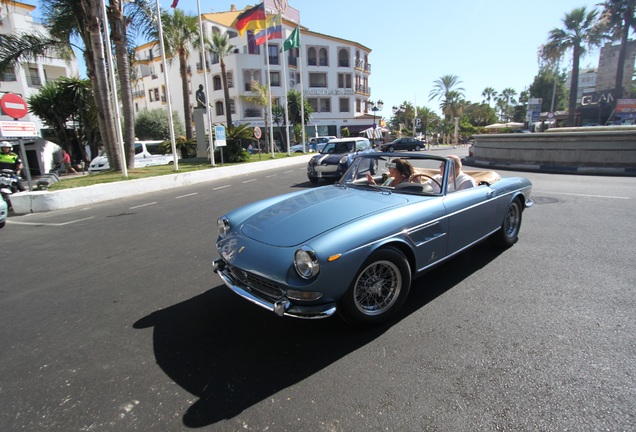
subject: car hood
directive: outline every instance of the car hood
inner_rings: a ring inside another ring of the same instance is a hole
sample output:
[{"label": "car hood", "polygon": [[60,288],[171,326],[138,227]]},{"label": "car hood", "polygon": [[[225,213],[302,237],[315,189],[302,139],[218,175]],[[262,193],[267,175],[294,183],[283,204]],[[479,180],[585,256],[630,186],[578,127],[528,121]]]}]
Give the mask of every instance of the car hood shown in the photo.
[{"label": "car hood", "polygon": [[339,227],[357,219],[392,208],[404,205],[408,200],[402,196],[378,192],[338,186],[326,186],[321,188],[314,189],[282,200],[273,205],[258,212],[245,221],[241,229],[242,234],[256,241],[279,247],[289,247],[302,244],[326,231]]},{"label": "car hood", "polygon": [[344,156],[351,154],[349,153],[341,153],[337,154],[321,154],[317,155],[312,158],[312,163],[316,165],[327,164],[338,164],[340,159]]}]

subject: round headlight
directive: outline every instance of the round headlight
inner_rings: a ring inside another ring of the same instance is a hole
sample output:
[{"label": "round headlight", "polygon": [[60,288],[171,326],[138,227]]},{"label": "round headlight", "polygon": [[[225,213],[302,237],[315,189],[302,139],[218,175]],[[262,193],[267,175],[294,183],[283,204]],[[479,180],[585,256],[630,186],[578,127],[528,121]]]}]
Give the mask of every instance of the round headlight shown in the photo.
[{"label": "round headlight", "polygon": [[230,228],[229,220],[224,217],[222,217],[217,220],[217,229],[220,236],[223,236],[229,232]]},{"label": "round headlight", "polygon": [[310,249],[306,247],[303,247],[295,252],[294,261],[294,265],[297,272],[301,277],[305,279],[309,279],[315,276],[319,273],[319,264],[318,259],[315,253]]},{"label": "round headlight", "polygon": [[347,164],[348,158],[348,157],[349,156],[345,155],[341,157],[339,161],[339,164]]}]

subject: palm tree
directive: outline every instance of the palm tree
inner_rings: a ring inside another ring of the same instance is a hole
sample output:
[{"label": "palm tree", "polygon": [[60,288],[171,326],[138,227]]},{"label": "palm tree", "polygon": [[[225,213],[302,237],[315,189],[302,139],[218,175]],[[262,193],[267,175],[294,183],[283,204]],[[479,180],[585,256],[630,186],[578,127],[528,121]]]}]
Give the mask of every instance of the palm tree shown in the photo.
[{"label": "palm tree", "polygon": [[568,50],[572,48],[572,65],[571,82],[568,106],[568,113],[567,126],[575,126],[575,114],[577,99],[580,57],[587,52],[587,47],[599,46],[602,39],[602,35],[599,26],[595,26],[598,13],[598,10],[587,11],[586,7],[574,8],[570,13],[566,13],[562,21],[564,25],[563,29],[555,28],[550,31],[548,41],[543,47],[542,57],[554,59],[558,58]]},{"label": "palm tree", "polygon": [[[197,46],[199,42],[198,21],[196,16],[186,15],[181,9],[175,9],[173,13],[162,11],[161,16],[162,23],[164,48],[166,58],[170,64],[174,58],[178,58],[183,100],[184,120],[186,128],[186,138],[189,142],[193,137],[192,126],[192,110],[190,104],[190,96],[187,71],[189,52],[189,47],[193,45]],[[159,33],[158,22],[145,30],[146,35],[155,40],[159,41]]]},{"label": "palm tree", "polygon": [[[267,107],[270,100],[270,94],[268,86],[260,83],[260,82],[253,80],[250,84],[250,89],[253,94],[249,95],[240,95],[241,100],[246,102],[257,106],[262,109]],[[270,149],[269,148],[269,133],[264,133],[265,138],[266,148]],[[268,116],[266,113],[264,116],[265,131],[269,130],[268,129]]]},{"label": "palm tree", "polygon": [[494,88],[490,87],[488,87],[483,90],[482,94],[481,94],[484,99],[484,101],[488,103],[488,105],[490,105],[491,101],[496,99],[497,93]]},{"label": "palm tree", "polygon": [[[447,118],[451,118],[451,112],[444,110],[452,105],[451,98],[459,99],[464,97],[463,92],[465,88],[458,87],[462,82],[457,75],[444,75],[434,82],[434,86],[429,95],[429,101],[437,98],[440,102],[440,108]],[[456,93],[450,94],[453,90]]]},{"label": "palm tree", "polygon": [[226,126],[229,128],[232,123],[231,116],[229,90],[227,80],[226,66],[224,61],[224,57],[232,53],[235,47],[228,42],[228,36],[226,33],[222,35],[215,32],[212,37],[211,51],[219,57],[224,94],[224,99],[226,118]]},{"label": "palm tree", "polygon": [[624,68],[627,54],[628,38],[630,31],[636,27],[635,13],[636,7],[636,0],[609,0],[600,4],[603,8],[600,18],[601,23],[610,34],[609,38],[613,40],[619,40],[620,44],[619,55],[617,61],[617,68],[615,82],[616,98],[623,97],[625,90],[623,86]]}]

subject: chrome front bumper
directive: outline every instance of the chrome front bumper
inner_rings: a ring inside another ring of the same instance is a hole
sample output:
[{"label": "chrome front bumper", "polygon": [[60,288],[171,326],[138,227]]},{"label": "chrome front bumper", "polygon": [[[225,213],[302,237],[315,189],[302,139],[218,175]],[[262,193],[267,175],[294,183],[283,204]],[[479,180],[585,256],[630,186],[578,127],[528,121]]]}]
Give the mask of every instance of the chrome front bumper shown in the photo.
[{"label": "chrome front bumper", "polygon": [[328,303],[323,305],[313,306],[303,306],[294,304],[284,295],[275,300],[269,298],[253,288],[246,285],[239,281],[232,273],[223,260],[219,258],[213,261],[214,272],[218,274],[226,285],[234,292],[245,299],[257,305],[273,312],[280,316],[286,316],[304,319],[317,319],[326,318],[334,314],[336,310],[336,303]]}]

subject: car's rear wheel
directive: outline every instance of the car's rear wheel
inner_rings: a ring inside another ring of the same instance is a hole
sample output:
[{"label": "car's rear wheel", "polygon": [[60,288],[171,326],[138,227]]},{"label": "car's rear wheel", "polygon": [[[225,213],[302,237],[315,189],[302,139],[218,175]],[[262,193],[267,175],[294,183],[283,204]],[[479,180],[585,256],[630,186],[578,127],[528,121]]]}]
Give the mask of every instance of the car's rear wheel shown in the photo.
[{"label": "car's rear wheel", "polygon": [[392,146],[391,145],[388,149],[388,152],[394,152],[395,148]]},{"label": "car's rear wheel", "polygon": [[415,151],[420,151],[421,149],[422,148],[418,145],[415,146]]},{"label": "car's rear wheel", "polygon": [[359,270],[344,297],[340,302],[338,309],[340,316],[346,321],[353,324],[375,324],[385,321],[397,312],[404,303],[409,292],[411,283],[411,277],[410,266],[404,254],[393,248],[384,248],[372,253]]},{"label": "car's rear wheel", "polygon": [[522,220],[522,206],[519,199],[514,199],[509,205],[505,213],[500,229],[496,232],[495,232],[491,238],[494,244],[497,246],[505,248],[512,246],[517,242]]}]

